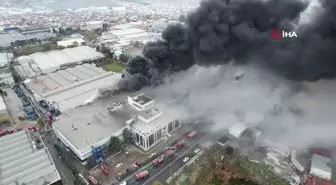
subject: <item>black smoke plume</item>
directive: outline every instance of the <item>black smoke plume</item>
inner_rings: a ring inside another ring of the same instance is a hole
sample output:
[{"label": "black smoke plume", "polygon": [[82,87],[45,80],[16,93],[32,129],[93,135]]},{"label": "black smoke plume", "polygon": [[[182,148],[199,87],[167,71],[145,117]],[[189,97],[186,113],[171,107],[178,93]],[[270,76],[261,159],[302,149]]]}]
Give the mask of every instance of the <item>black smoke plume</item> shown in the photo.
[{"label": "black smoke plume", "polygon": [[[129,88],[139,88],[146,85],[155,85],[161,82],[166,75],[187,69],[195,64],[203,66],[218,65],[230,62],[243,63],[247,62],[250,56],[258,56],[261,64],[265,64],[276,72],[292,80],[314,80],[325,78],[335,77],[336,73],[336,29],[336,1],[332,0],[320,1],[324,8],[324,12],[312,22],[307,25],[296,26],[301,14],[307,7],[308,3],[301,0],[210,0],[201,3],[200,7],[188,15],[185,23],[171,25],[162,32],[162,40],[147,44],[143,51],[143,57],[138,56],[130,60],[127,64],[126,72],[122,86]],[[269,34],[275,28],[286,30],[295,30],[298,36],[297,38],[284,38],[276,40]]]}]

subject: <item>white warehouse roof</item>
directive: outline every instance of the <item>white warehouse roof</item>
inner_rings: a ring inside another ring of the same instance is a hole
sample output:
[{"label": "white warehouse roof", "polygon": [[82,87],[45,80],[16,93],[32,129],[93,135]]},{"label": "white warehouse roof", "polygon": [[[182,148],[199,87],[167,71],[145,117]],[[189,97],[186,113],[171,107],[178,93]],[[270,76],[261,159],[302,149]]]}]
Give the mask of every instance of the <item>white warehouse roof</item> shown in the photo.
[{"label": "white warehouse roof", "polygon": [[139,34],[146,33],[146,31],[141,29],[135,28],[126,28],[128,29],[115,30],[109,31],[114,35],[120,37],[121,37],[129,35]]},{"label": "white warehouse roof", "polygon": [[97,95],[97,89],[107,87],[113,86],[121,79],[121,74],[106,71],[101,68],[96,67],[90,64],[79,65],[45,75],[36,77],[35,79],[27,80],[25,82],[27,87],[30,88],[34,95],[37,100],[45,99],[51,102],[56,102],[59,107],[61,112],[67,111],[83,104],[89,99]]},{"label": "white warehouse roof", "polygon": [[319,177],[323,179],[330,180],[332,175],[332,172],[330,167],[328,166],[330,162],[330,159],[319,155],[314,154],[312,157],[311,161],[312,165],[311,163],[310,175],[311,174],[315,176]]},{"label": "white warehouse roof", "polygon": [[9,61],[13,58],[13,54],[11,53],[0,53],[0,67],[4,67],[8,65]]},{"label": "white warehouse roof", "polygon": [[229,128],[229,133],[233,136],[238,138],[242,136],[242,135],[245,131],[247,128],[244,124],[240,123],[236,124]]},{"label": "white warehouse roof", "polygon": [[58,40],[57,45],[60,46],[67,47],[73,45],[74,45],[77,41],[78,45],[82,45],[82,43],[86,42],[81,38],[73,38],[75,39],[71,39],[59,41]]},{"label": "white warehouse roof", "polygon": [[0,98],[0,112],[4,110],[7,110],[5,103],[1,95]]},{"label": "white warehouse roof", "polygon": [[29,134],[24,130],[13,134],[0,137],[0,167],[1,171],[0,180],[0,185],[47,185],[55,182],[61,179],[57,171],[53,161],[47,149],[45,148],[36,151],[30,138]]},{"label": "white warehouse roof", "polygon": [[89,61],[99,59],[104,57],[103,53],[98,52],[94,49],[87,46],[81,46],[73,48],[68,48],[61,50],[54,50],[46,52],[40,52],[32,54],[28,56],[23,56],[16,59],[20,65],[14,67],[22,78],[29,78],[37,76],[42,73],[43,74],[47,74],[58,70],[68,65],[76,64],[80,64],[85,61]]}]

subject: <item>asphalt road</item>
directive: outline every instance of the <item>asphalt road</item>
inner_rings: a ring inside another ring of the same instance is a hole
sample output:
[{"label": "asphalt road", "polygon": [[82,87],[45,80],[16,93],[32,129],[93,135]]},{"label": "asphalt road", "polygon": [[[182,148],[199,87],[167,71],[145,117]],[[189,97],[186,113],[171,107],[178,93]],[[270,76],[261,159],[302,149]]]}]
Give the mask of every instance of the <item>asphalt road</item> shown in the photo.
[{"label": "asphalt road", "polygon": [[186,144],[183,149],[178,149],[175,153],[174,155],[169,158],[165,158],[165,161],[161,164],[155,167],[151,166],[151,167],[147,169],[149,173],[149,177],[147,179],[139,180],[141,181],[136,181],[135,177],[128,181],[128,185],[152,185],[155,181],[159,181],[164,184],[166,184],[165,182],[170,176],[184,165],[183,159],[186,157],[192,158],[195,155],[194,150],[201,147],[197,144],[204,138],[204,134],[200,134],[196,136],[191,140],[186,140]]},{"label": "asphalt road", "polygon": [[52,136],[48,135],[44,135],[42,138],[50,153],[52,157],[56,167],[61,177],[63,184],[64,185],[73,185],[73,178],[72,173],[68,168],[63,160],[59,158],[59,154],[58,153],[55,149],[54,145],[52,141]]}]

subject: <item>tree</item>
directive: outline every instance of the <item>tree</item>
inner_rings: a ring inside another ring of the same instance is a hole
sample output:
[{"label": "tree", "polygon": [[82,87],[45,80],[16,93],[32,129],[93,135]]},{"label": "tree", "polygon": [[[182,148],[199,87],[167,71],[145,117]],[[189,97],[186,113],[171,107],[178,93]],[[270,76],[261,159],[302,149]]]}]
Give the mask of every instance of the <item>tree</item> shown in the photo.
[{"label": "tree", "polygon": [[98,51],[100,51],[100,46],[98,44],[96,47],[96,51],[100,52]]},{"label": "tree", "polygon": [[51,45],[48,43],[44,44],[43,43],[42,50],[43,51],[47,51],[51,50]]},{"label": "tree", "polygon": [[123,53],[124,54],[120,54],[119,59],[121,62],[126,63],[129,59],[129,57]]},{"label": "tree", "polygon": [[76,40],[74,43],[73,41],[73,45],[76,47],[80,45],[79,44]]},{"label": "tree", "polygon": [[120,141],[118,137],[112,136],[110,139],[109,145],[108,146],[110,153],[117,152],[121,150],[122,146]]},{"label": "tree", "polygon": [[134,142],[133,137],[133,136],[130,130],[126,128],[123,130],[123,134],[122,132],[124,142],[128,144],[133,144],[133,140]]},{"label": "tree", "polygon": [[40,128],[44,128],[45,124],[44,119],[43,118],[39,118],[37,121],[37,125],[38,124]]},{"label": "tree", "polygon": [[161,182],[157,181],[156,181],[151,185],[163,185]]},{"label": "tree", "polygon": [[234,151],[234,148],[232,146],[228,146],[225,148],[225,152],[230,155],[232,155]]}]

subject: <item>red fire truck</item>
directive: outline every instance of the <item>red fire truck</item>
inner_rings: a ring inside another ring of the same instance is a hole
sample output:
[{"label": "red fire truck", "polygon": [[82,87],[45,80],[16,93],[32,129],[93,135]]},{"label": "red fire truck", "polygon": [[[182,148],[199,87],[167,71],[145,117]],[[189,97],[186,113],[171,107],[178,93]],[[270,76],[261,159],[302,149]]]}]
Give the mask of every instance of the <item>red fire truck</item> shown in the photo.
[{"label": "red fire truck", "polygon": [[182,148],[184,146],[185,142],[183,139],[182,141],[180,141],[177,145],[178,148]]},{"label": "red fire truck", "polygon": [[175,151],[175,149],[170,149],[165,152],[166,157],[169,157],[173,155]]},{"label": "red fire truck", "polygon": [[103,172],[107,175],[109,173],[109,169],[107,167],[103,162],[100,166]]},{"label": "red fire truck", "polygon": [[192,131],[186,135],[187,140],[188,139],[192,139],[197,133],[196,131]]},{"label": "red fire truck", "polygon": [[8,131],[6,130],[0,129],[0,136],[4,136],[4,135],[8,134]]},{"label": "red fire truck", "polygon": [[155,166],[160,164],[164,162],[164,156],[159,156],[161,157],[158,157],[152,161],[152,164]]},{"label": "red fire truck", "polygon": [[97,179],[92,176],[89,176],[88,178],[91,184],[94,185],[101,185],[102,183],[97,180],[95,180]]},{"label": "red fire truck", "polygon": [[136,180],[138,181],[143,179],[149,177],[149,174],[147,170],[144,171],[137,174],[136,175]]}]

